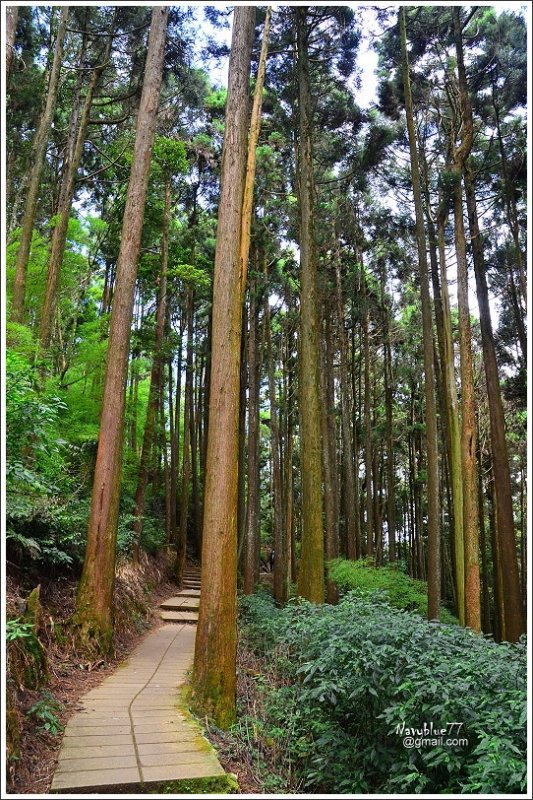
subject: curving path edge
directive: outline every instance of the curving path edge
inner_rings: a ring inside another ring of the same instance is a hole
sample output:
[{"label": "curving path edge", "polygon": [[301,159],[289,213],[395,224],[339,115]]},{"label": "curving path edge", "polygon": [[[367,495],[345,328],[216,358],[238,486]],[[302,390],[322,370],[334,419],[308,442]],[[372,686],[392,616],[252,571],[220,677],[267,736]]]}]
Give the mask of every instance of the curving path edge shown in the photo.
[{"label": "curving path edge", "polygon": [[200,726],[180,704],[180,688],[184,685],[193,661],[196,626],[189,624],[166,624],[149,634],[122,665],[99,685],[81,698],[81,710],[72,717],[67,724],[51,789],[51,793],[76,792],[113,792],[147,788],[169,782],[202,778],[216,778],[225,774],[211,745],[203,735]]}]

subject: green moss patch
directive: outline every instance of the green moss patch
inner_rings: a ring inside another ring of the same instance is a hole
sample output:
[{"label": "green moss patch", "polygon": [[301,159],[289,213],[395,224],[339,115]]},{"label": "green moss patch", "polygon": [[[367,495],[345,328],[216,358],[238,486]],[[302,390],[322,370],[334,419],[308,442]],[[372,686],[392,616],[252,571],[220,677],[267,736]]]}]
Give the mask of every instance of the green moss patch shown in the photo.
[{"label": "green moss patch", "polygon": [[166,782],[150,787],[148,791],[149,794],[239,794],[239,786],[236,777],[231,774],[226,774],[221,776]]}]

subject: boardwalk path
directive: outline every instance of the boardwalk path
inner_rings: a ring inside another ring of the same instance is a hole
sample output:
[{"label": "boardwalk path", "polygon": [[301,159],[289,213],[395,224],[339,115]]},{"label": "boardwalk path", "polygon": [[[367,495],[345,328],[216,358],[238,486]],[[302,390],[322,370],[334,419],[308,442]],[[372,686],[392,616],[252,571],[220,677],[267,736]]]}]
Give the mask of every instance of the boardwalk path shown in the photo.
[{"label": "boardwalk path", "polygon": [[[56,770],[51,787],[51,792],[133,792],[158,787],[169,782],[202,778],[214,778],[225,775],[215,753],[202,734],[200,727],[180,704],[179,691],[193,662],[196,627],[191,606],[187,604],[188,622],[168,623],[149,634],[128,659],[115,673],[81,698],[82,709],[67,724]],[[174,607],[179,605],[180,599],[191,600],[198,606],[198,598],[179,595],[170,602]],[[190,573],[186,582],[199,585],[198,576]],[[172,789],[179,793],[179,784]]]}]

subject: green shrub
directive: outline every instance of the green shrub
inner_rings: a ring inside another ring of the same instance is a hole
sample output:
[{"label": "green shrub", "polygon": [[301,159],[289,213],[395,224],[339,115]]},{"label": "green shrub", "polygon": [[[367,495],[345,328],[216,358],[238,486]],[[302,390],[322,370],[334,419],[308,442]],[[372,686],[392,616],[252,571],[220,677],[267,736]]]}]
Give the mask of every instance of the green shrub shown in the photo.
[{"label": "green shrub", "polygon": [[[328,563],[328,572],[330,579],[337,584],[341,592],[353,590],[359,590],[364,593],[382,591],[394,607],[409,611],[415,611],[427,619],[427,582],[409,577],[399,566],[388,565],[381,567],[376,567],[372,559],[354,561],[339,558]],[[441,608],[441,621],[450,624],[457,624],[457,619],[445,608]]]},{"label": "green shrub", "polygon": [[[524,793],[526,784],[526,649],[523,643],[516,645],[501,644],[457,626],[426,622],[416,613],[397,610],[378,594],[362,596],[349,592],[337,606],[315,606],[302,602],[279,610],[263,595],[245,599],[243,611],[245,641],[262,656],[267,671],[275,666],[278,686],[264,689],[262,747],[269,741],[274,749],[280,741],[280,762],[291,762],[303,791],[335,793]],[[452,731],[449,736],[468,739],[461,746],[427,745],[404,746],[401,726],[421,729],[424,723],[444,728],[450,723],[463,723],[460,735]]]},{"label": "green shrub", "polygon": [[32,716],[40,722],[38,730],[56,735],[64,730],[64,726],[60,722],[58,715],[63,710],[63,706],[49,691],[43,691],[40,698],[28,711],[26,715]]}]

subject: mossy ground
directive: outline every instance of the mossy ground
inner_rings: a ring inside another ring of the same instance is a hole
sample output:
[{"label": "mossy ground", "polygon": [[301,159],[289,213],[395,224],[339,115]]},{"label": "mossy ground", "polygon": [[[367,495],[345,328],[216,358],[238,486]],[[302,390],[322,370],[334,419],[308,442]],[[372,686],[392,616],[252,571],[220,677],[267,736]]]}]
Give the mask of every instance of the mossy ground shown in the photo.
[{"label": "mossy ground", "polygon": [[239,794],[239,785],[234,775],[230,774],[226,774],[221,776],[206,778],[201,778],[163,783],[149,789],[148,794]]}]

